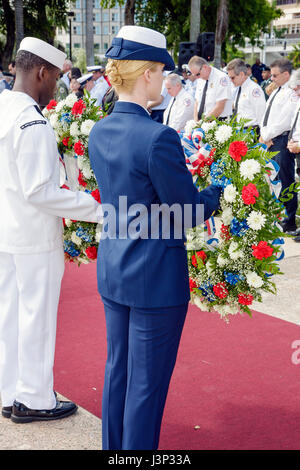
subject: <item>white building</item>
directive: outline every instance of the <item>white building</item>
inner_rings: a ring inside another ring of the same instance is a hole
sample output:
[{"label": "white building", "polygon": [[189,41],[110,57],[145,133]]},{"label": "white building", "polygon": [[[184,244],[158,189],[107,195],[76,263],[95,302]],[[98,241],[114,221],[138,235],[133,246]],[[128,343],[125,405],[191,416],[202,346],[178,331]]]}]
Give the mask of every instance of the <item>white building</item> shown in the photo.
[{"label": "white building", "polygon": [[[270,37],[266,34],[261,39],[261,43],[262,47],[256,46],[252,46],[249,41],[246,41],[246,46],[240,50],[246,53],[246,62],[254,55],[260,57],[261,62],[268,65],[275,59],[286,56],[293,50],[293,45],[296,45],[300,43],[300,0],[276,0],[276,6],[281,9],[284,13],[280,18],[273,21],[271,25],[271,32]],[[274,29],[278,31],[282,30],[283,33],[281,38],[277,38]]]},{"label": "white building", "polygon": [[[94,26],[94,53],[101,59],[108,48],[112,39],[118,32],[121,27],[124,23],[124,6],[120,6],[116,1],[116,8],[102,8],[100,5],[100,0],[93,0],[93,4],[94,8],[93,12]],[[73,3],[70,3],[69,11],[74,13],[74,17],[71,20],[71,33],[72,49],[85,48],[86,14],[86,0],[77,0]],[[68,53],[70,46],[70,32],[58,28],[56,36],[56,40],[64,46]]]}]

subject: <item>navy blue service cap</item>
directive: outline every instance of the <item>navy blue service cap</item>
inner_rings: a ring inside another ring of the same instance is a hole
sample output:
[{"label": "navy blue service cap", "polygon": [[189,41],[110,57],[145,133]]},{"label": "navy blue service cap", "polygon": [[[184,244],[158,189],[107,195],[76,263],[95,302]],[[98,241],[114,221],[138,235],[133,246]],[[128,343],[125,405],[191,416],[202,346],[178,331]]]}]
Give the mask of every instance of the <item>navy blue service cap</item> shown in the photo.
[{"label": "navy blue service cap", "polygon": [[166,47],[166,40],[165,36],[157,31],[148,28],[137,26],[126,25],[122,27],[115,38],[113,38],[110,48],[106,52],[105,56],[110,59],[123,60],[138,60],[160,62],[165,64],[165,70],[169,70],[171,71],[175,69],[175,64]]}]

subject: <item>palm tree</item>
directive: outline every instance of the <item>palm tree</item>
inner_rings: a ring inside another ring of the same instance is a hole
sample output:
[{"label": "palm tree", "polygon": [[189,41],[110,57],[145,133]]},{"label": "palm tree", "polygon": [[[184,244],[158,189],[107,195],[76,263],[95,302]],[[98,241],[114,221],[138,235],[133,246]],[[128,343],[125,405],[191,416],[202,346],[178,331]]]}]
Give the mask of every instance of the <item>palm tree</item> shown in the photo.
[{"label": "palm tree", "polygon": [[93,21],[93,0],[86,0],[86,60],[87,66],[90,66],[94,64],[94,42]]},{"label": "palm tree", "polygon": [[227,33],[228,27],[229,16],[228,5],[228,0],[219,0],[219,3],[217,11],[216,29],[215,34],[215,44],[214,63],[214,67],[221,69],[221,51],[222,43],[225,39]]},{"label": "palm tree", "polygon": [[24,25],[23,4],[23,0],[14,0],[15,13],[15,17],[16,37],[16,50],[20,49],[19,48],[20,43],[22,40],[24,36]]},{"label": "palm tree", "polygon": [[135,4],[135,0],[126,0],[125,8],[124,21],[125,25],[134,25]]},{"label": "palm tree", "polygon": [[199,34],[200,32],[200,18],[201,0],[191,0],[190,21],[190,42],[196,42]]}]

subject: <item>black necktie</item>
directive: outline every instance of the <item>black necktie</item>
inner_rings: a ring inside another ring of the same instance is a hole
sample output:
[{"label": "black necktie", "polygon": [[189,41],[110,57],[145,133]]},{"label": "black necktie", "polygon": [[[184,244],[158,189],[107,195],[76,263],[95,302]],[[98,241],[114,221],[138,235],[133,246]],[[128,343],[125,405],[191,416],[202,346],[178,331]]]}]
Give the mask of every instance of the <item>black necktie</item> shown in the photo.
[{"label": "black necktie", "polygon": [[206,95],[208,86],[208,80],[206,80],[206,83],[203,90],[201,102],[198,113],[198,119],[201,119],[202,115],[204,110],[205,104]]},{"label": "black necktie", "polygon": [[268,120],[270,112],[270,110],[276,95],[277,95],[281,88],[282,87],[279,87],[275,94],[273,96],[266,111],[263,122],[263,127],[267,125]]},{"label": "black necktie", "polygon": [[292,138],[292,136],[296,126],[299,114],[300,108],[299,108],[296,114],[296,116],[290,131],[288,136],[288,140],[291,140]]},{"label": "black necktie", "polygon": [[240,86],[238,91],[237,96],[234,107],[233,112],[232,118],[233,117],[237,115],[238,107],[238,103],[240,98],[241,90],[241,86]]},{"label": "black necktie", "polygon": [[173,106],[176,99],[176,96],[175,98],[174,96],[173,101],[170,106],[168,116],[166,121],[166,125],[168,125],[171,112],[171,110]]}]

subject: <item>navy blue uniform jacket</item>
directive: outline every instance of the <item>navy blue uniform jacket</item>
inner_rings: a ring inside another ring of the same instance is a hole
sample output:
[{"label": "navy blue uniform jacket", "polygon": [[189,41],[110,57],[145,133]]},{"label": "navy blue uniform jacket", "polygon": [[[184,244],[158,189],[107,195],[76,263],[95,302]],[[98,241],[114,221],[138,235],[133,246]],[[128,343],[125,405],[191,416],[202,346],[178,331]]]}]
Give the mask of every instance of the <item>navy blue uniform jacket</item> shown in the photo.
[{"label": "navy blue uniform jacket", "polygon": [[[91,164],[99,186],[102,205],[111,204],[116,208],[116,238],[106,237],[100,241],[98,253],[97,266],[98,290],[102,296],[124,305],[140,308],[154,308],[181,305],[189,301],[190,297],[187,258],[184,235],[179,239],[174,238],[174,225],[171,219],[171,238],[166,240],[161,237],[161,219],[159,225],[159,239],[147,238],[142,235],[130,238],[119,237],[119,223],[124,217],[119,210],[119,196],[126,196],[128,208],[134,204],[142,204],[150,211],[144,216],[151,226],[159,221],[153,221],[149,215],[152,204],[167,204],[171,207],[175,202],[183,208],[184,204],[191,204],[193,209],[193,226],[195,222],[195,209],[197,204],[204,204],[204,215],[205,221],[218,208],[220,189],[210,186],[199,193],[186,166],[184,155],[178,134],[173,129],[152,120],[146,110],[138,104],[118,101],[112,113],[94,125],[89,138],[89,152]],[[128,216],[127,227],[140,212],[136,212],[133,217]]]}]

